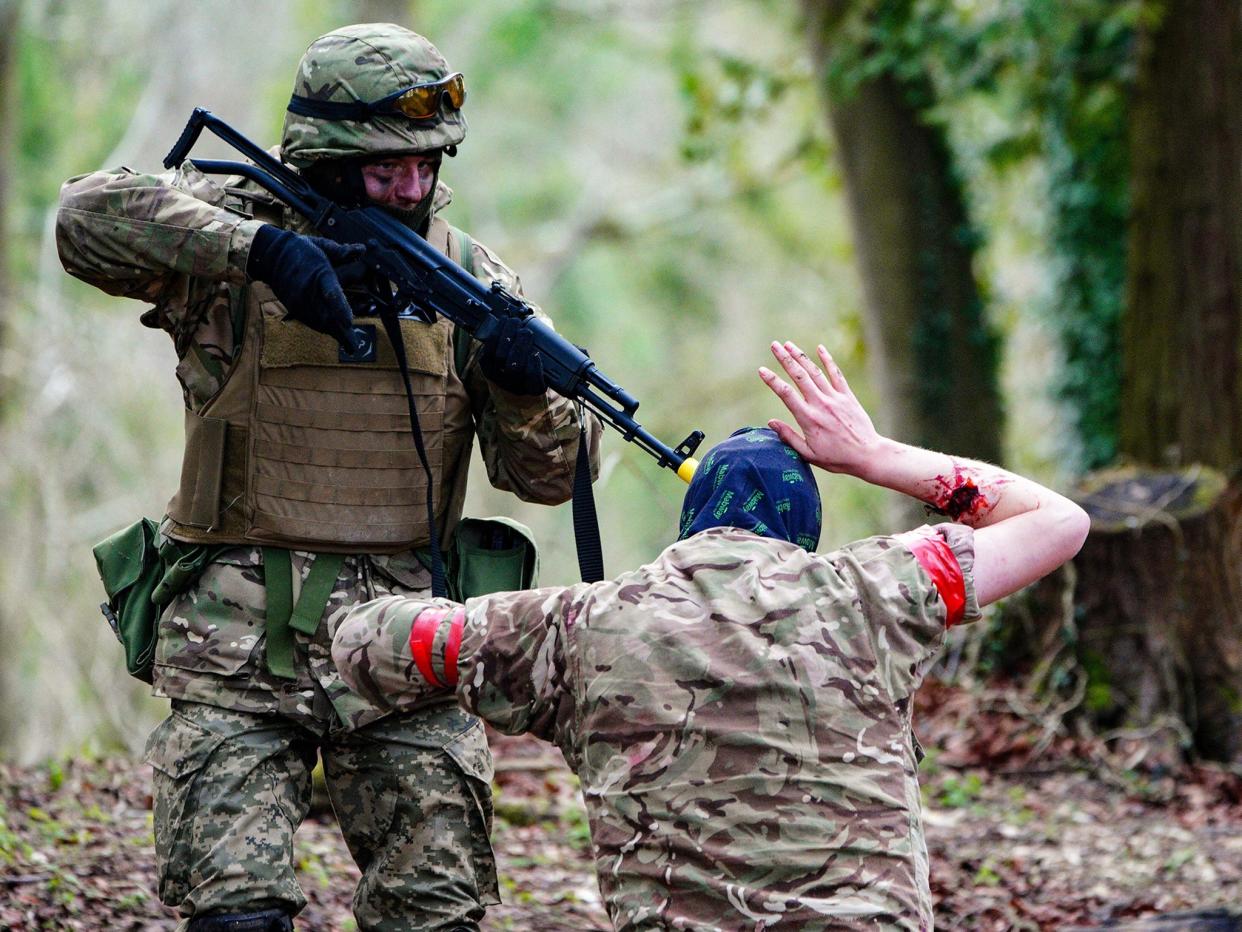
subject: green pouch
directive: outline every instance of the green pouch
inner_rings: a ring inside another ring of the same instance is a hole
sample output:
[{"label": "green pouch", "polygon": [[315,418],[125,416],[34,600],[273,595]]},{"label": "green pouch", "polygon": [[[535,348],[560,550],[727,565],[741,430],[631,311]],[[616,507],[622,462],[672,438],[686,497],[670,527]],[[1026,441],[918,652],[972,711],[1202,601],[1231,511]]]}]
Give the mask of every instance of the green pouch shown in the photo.
[{"label": "green pouch", "polygon": [[93,552],[108,601],[101,604],[101,610],[124,649],[127,671],[140,680],[151,684],[159,618],[163,607],[198,580],[207,565],[224,548],[180,543],[166,538],[162,540],[156,522],[143,518],[115,533],[94,547]]},{"label": "green pouch", "polygon": [[155,522],[145,518],[115,533],[94,547],[93,552],[108,600],[101,604],[101,610],[124,648],[127,672],[148,683],[152,683],[152,669],[160,609],[152,602],[152,595],[164,575],[164,568],[157,548],[158,530]]},{"label": "green pouch", "polygon": [[495,592],[527,589],[534,587],[538,573],[538,554],[531,531],[520,523],[508,518],[499,517],[486,519],[463,518],[457,526],[446,560],[446,572],[450,598],[458,602]]},{"label": "green pouch", "polygon": [[164,571],[151,596],[151,601],[160,608],[171,602],[173,598],[189,589],[203,574],[206,568],[227,547],[184,543],[165,537],[159,542],[158,551]]}]

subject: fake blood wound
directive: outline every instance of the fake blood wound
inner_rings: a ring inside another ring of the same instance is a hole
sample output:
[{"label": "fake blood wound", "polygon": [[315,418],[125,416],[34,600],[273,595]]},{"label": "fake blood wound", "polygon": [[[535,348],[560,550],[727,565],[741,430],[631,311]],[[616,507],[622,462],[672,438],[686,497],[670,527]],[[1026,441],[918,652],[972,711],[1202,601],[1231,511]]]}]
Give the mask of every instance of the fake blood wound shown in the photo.
[{"label": "fake blood wound", "polygon": [[937,486],[935,494],[927,502],[934,510],[946,515],[956,522],[964,517],[975,517],[983,515],[993,507],[993,502],[987,498],[971,476],[959,466],[955,466],[952,476],[937,475],[933,480]]}]

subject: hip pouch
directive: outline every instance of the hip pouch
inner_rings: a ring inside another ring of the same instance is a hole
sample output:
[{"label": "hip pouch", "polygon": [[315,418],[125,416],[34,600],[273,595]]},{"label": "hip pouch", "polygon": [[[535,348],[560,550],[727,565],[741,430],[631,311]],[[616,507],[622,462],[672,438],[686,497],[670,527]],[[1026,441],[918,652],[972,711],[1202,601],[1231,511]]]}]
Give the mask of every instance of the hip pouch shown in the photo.
[{"label": "hip pouch", "polygon": [[454,531],[453,541],[446,556],[446,574],[450,598],[458,602],[496,592],[529,589],[535,585],[538,573],[538,552],[530,530],[519,522],[506,518],[462,518]]},{"label": "hip pouch", "polygon": [[123,648],[128,673],[147,683],[152,682],[152,666],[156,642],[156,632],[160,611],[150,598],[163,577],[163,567],[156,545],[158,531],[153,521],[144,518],[115,533],[94,547],[93,552],[107,598],[100,608]]},{"label": "hip pouch", "polygon": [[160,616],[164,607],[199,578],[207,564],[224,548],[184,544],[161,538],[158,527],[151,519],[143,518],[115,533],[95,546],[92,550],[107,599],[99,608],[124,649],[127,673],[149,684],[153,681],[152,671]]}]

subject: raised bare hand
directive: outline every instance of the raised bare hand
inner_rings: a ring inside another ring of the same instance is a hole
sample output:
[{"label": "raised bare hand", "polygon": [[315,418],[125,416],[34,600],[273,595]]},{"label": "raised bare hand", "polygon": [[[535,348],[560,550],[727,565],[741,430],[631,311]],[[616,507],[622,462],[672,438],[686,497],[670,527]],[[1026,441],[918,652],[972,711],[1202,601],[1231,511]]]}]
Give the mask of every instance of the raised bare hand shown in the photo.
[{"label": "raised bare hand", "polygon": [[811,463],[829,471],[858,475],[878,449],[882,440],[868,415],[852,392],[844,376],[823,345],[818,346],[818,354],[823,367],[822,371],[809,356],[792,342],[772,342],[771,351],[796,386],[797,390],[766,367],[760,367],[758,374],[787,407],[801,431],[781,420],[772,419],[768,423],[781,439]]}]

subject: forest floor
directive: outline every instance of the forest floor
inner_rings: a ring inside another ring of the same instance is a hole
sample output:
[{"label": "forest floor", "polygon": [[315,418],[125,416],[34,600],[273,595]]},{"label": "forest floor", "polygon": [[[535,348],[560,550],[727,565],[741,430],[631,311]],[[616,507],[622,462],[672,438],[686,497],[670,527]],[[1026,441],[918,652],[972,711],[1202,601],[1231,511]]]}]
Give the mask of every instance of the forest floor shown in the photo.
[{"label": "forest floor", "polygon": [[[1161,763],[1158,746],[1140,738],[1076,736],[1063,723],[1030,714],[1016,692],[997,685],[968,689],[930,682],[919,692],[918,733],[928,755],[922,769],[926,826],[938,927],[950,929],[1057,929],[1111,925],[1147,915],[1242,905],[1242,775],[1218,767]],[[139,762],[114,759],[66,760],[35,768],[0,767],[0,929],[171,930],[177,919],[154,897],[149,768]],[[494,743],[497,761],[495,842],[504,904],[488,911],[484,929],[588,930],[608,927],[590,865],[587,827],[575,781],[556,750],[531,739],[500,739]],[[348,906],[356,874],[329,811],[307,821],[296,837],[298,872],[310,904],[297,921],[300,930],[354,929]]]}]

